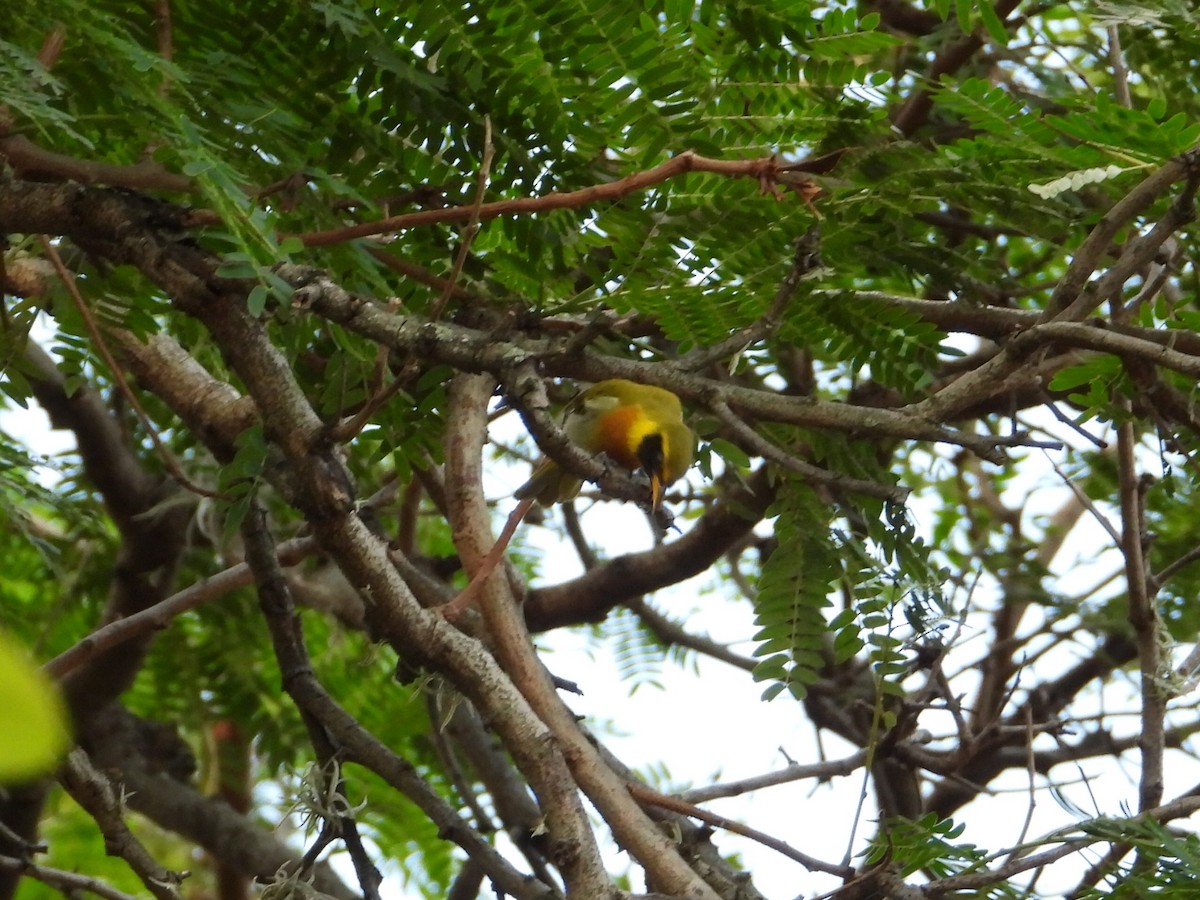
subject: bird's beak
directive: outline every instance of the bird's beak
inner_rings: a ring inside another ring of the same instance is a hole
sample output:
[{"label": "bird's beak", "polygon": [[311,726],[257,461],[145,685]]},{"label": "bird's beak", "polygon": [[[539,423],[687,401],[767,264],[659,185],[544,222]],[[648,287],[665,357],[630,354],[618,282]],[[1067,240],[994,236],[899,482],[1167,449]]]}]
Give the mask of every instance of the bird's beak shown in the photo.
[{"label": "bird's beak", "polygon": [[657,512],[662,502],[664,487],[662,479],[658,473],[650,473],[649,478],[651,491],[652,511]]},{"label": "bird's beak", "polygon": [[664,482],[665,470],[665,457],[663,437],[659,434],[652,434],[643,439],[637,450],[637,456],[643,470],[650,480],[652,511],[657,512],[661,505],[665,486]]}]

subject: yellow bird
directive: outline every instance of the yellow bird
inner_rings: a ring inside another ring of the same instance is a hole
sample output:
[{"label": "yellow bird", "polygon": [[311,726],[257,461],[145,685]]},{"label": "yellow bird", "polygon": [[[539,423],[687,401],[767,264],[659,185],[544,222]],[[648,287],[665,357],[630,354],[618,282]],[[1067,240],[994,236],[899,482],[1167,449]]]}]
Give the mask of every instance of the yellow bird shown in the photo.
[{"label": "yellow bird", "polygon": [[[630,471],[643,470],[650,479],[652,509],[657,512],[661,505],[665,488],[680,478],[692,464],[697,439],[683,421],[681,402],[675,394],[667,390],[622,379],[609,379],[597,383],[577,395],[565,409],[564,430],[571,441],[584,450],[597,455],[602,453]],[[535,498],[545,506],[572,498],[578,494],[582,483],[578,477],[563,470],[553,460],[544,460],[534,471],[529,480],[514,493],[517,499]]]}]

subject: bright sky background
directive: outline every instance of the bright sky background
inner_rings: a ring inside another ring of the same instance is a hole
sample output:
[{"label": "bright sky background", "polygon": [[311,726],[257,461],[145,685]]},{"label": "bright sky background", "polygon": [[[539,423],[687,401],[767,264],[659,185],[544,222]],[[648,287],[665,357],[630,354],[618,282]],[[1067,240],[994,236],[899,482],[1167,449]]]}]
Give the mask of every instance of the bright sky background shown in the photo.
[{"label": "bright sky background", "polygon": [[[667,787],[681,789],[743,779],[784,768],[789,760],[805,764],[848,756],[856,749],[827,733],[819,743],[800,706],[783,695],[768,704],[760,700],[762,688],[743,671],[704,657],[683,669],[668,661],[642,679],[626,680],[610,646],[579,628],[537,637],[546,664],[556,675],[579,683],[585,694],[566,701],[628,766],[667,780]],[[704,804],[715,812],[750,825],[828,862],[842,861],[863,785],[861,774],[820,785],[805,780]],[[730,598],[731,589],[721,589],[710,572],[651,597],[654,607],[746,655],[752,655],[753,616],[748,602]],[[1052,773],[1064,796],[1087,813],[1119,815],[1136,807],[1138,768],[1136,752],[1121,757],[1056,768]],[[725,855],[737,853],[760,891],[773,900],[815,896],[838,886],[831,877],[813,874],[778,853],[740,836],[718,831],[714,840]],[[993,784],[993,795],[972,803],[961,840],[992,848],[1012,845],[1019,839],[1032,806],[1028,781],[1024,772],[1010,772]],[[1107,534],[1091,520],[1085,520],[1056,560],[1060,589],[1070,594],[1091,587],[1120,567]],[[597,503],[584,514],[585,533],[603,537],[605,557],[650,548],[653,539],[643,513],[630,504]],[[1037,538],[1031,522],[1057,508],[1066,492],[1046,461],[1034,462],[1035,475],[1013,483],[1008,504],[1027,494],[1026,534]],[[527,548],[543,551],[542,582],[559,582],[583,571],[573,549],[554,539],[551,529],[526,525],[517,540]],[[51,454],[71,447],[70,435],[48,430],[44,414],[35,408],[0,412],[0,428],[27,440],[36,453]],[[1032,839],[1079,820],[1042,790],[1036,794],[1026,834]],[[985,621],[968,621],[961,648],[949,657],[947,672],[978,657],[990,638]],[[1200,781],[1200,768],[1176,754],[1168,760],[1165,798],[1169,800]],[[1096,708],[1130,707],[1137,688],[1131,679],[1117,677],[1096,700]],[[526,475],[524,466],[493,470],[487,487],[490,497],[507,498]],[[1084,862],[1059,865],[1037,884],[1041,892],[1072,888]],[[385,867],[384,896],[390,900],[418,896],[404,890],[399,872]],[[868,788],[854,852],[873,831],[874,806]],[[910,505],[919,530],[929,529],[932,509],[918,498]],[[1063,655],[1037,663],[1040,673],[1058,671],[1075,660]],[[609,843],[607,852],[614,872],[626,868],[627,859]],[[337,861],[349,884],[355,881],[345,856]],[[512,502],[500,499],[496,515],[505,516]],[[499,439],[510,442],[505,420],[500,420]],[[1191,705],[1195,699],[1185,697],[1176,703]]]}]

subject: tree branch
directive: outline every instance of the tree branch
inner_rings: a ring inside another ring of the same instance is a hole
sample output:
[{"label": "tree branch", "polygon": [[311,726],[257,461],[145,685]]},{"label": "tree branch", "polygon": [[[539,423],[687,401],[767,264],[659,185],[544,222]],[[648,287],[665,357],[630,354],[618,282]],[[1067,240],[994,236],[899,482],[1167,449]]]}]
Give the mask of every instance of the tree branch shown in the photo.
[{"label": "tree branch", "polygon": [[[315,730],[336,742],[335,748],[376,773],[416,804],[439,828],[440,832],[458,843],[483,866],[498,887],[518,898],[546,900],[556,894],[550,886],[539,884],[516,871],[489,843],[463,820],[417,773],[411,764],[399,758],[361,726],[330,697],[313,672],[304,643],[300,623],[281,572],[261,508],[255,508],[248,514],[244,528],[247,540],[247,562],[253,571],[279,663],[284,687]],[[364,866],[361,859],[355,860],[361,875]],[[376,885],[377,872],[367,883]]]},{"label": "tree branch", "polygon": [[181,894],[178,888],[186,874],[169,871],[157,863],[129,829],[124,820],[124,798],[114,788],[111,782],[97,770],[83,750],[76,748],[70,753],[59,779],[70,794],[96,822],[104,838],[106,853],[124,860],[139,878],[150,893],[160,900],[179,900]]},{"label": "tree branch", "polygon": [[38,865],[26,860],[0,855],[0,872],[30,877],[60,891],[69,896],[81,891],[93,894],[106,900],[139,900],[135,896],[121,892],[98,879],[75,873]]},{"label": "tree branch", "polygon": [[[620,845],[645,867],[650,882],[674,894],[719,900],[715,893],[684,863],[668,839],[655,828],[623,789],[623,782],[606,766],[578,726],[575,717],[560,700],[550,677],[535,655],[523,621],[505,580],[494,575],[482,586],[480,606],[500,663],[561,746],[573,777],[607,822]],[[447,481],[456,488],[448,494],[450,520],[457,548],[469,573],[476,569],[493,543],[489,516],[481,487],[481,455],[486,436],[486,409],[494,383],[485,376],[459,375],[451,382],[449,428],[447,439]],[[591,896],[603,896],[612,886],[599,863],[593,837],[590,851],[596,853],[598,873],[591,879]],[[554,815],[553,806],[547,809],[548,819]]]},{"label": "tree branch", "polygon": [[681,537],[647,551],[623,555],[600,563],[579,577],[557,585],[531,590],[526,598],[524,608],[530,631],[545,631],[564,625],[601,620],[615,606],[700,573],[714,563],[732,546],[744,539],[765,512],[774,496],[768,470],[763,466],[748,479],[745,486],[731,487],[727,496],[716,503]]},{"label": "tree branch", "polygon": [[771,192],[789,169],[772,156],[740,161],[709,159],[688,150],[649,170],[629,175],[615,181],[565,193],[552,192],[543,195],[410,213],[346,227],[300,235],[306,246],[324,246],[372,235],[394,232],[424,225],[475,220],[482,222],[503,216],[535,214],[560,209],[578,209],[612,201],[690,172],[707,172],[731,178],[746,177],[756,179],[765,192]]},{"label": "tree branch", "polygon": [[[81,743],[87,746],[94,763],[102,771],[119,773],[121,791],[129,808],[144,815],[159,826],[196,844],[222,860],[223,864],[248,876],[269,880],[283,867],[296,867],[297,856],[271,833],[237,812],[222,799],[204,796],[171,775],[162,760],[148,761],[141,749],[149,723],[138,719],[116,704],[111,704],[96,715],[85,733],[81,734]],[[362,900],[324,865],[316,869],[314,885],[322,893],[344,900]]]}]

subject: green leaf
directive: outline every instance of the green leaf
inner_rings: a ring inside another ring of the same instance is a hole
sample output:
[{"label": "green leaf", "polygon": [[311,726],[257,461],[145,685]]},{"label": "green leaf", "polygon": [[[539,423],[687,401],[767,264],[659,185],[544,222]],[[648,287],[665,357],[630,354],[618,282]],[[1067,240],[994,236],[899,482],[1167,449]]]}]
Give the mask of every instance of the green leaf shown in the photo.
[{"label": "green leaf", "polygon": [[992,0],[979,0],[979,10],[981,20],[991,39],[999,46],[1006,46],[1009,39],[1008,31],[996,13]]},{"label": "green leaf", "polygon": [[971,20],[972,0],[954,0],[955,12],[959,29],[965,34],[970,34],[972,30]]},{"label": "green leaf", "polygon": [[57,687],[32,661],[22,646],[6,633],[0,632],[0,690],[4,700],[0,705],[0,733],[7,737],[0,741],[0,784],[16,784],[51,772],[68,749],[71,739],[65,707]]},{"label": "green leaf", "polygon": [[269,293],[266,287],[262,284],[258,284],[251,290],[247,296],[247,310],[252,317],[260,317],[265,309]]}]

